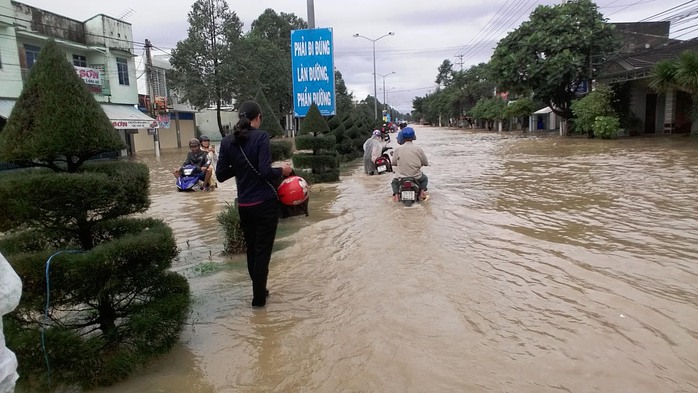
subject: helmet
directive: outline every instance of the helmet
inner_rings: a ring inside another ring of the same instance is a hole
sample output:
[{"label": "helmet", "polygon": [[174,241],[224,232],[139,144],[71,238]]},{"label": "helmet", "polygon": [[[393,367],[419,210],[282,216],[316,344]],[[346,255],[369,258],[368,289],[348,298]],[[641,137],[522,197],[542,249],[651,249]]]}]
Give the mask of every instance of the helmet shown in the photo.
[{"label": "helmet", "polygon": [[405,127],[402,131],[402,138],[407,139],[416,139],[416,135],[414,129],[411,127]]},{"label": "helmet", "polygon": [[189,140],[189,147],[193,147],[196,146],[196,147],[200,146],[200,143],[198,139],[194,138]]},{"label": "helmet", "polygon": [[205,135],[201,135],[199,138],[199,141],[203,142],[204,141],[210,141],[210,138],[209,137]]},{"label": "helmet", "polygon": [[382,135],[381,131],[376,129],[372,132],[372,136],[380,136]]},{"label": "helmet", "polygon": [[403,129],[406,127],[407,127],[407,123],[405,122],[400,122],[399,125],[400,128]]},{"label": "helmet", "polygon": [[309,185],[301,176],[289,176],[283,180],[277,191],[281,203],[288,206],[298,205],[308,200],[310,189]]}]

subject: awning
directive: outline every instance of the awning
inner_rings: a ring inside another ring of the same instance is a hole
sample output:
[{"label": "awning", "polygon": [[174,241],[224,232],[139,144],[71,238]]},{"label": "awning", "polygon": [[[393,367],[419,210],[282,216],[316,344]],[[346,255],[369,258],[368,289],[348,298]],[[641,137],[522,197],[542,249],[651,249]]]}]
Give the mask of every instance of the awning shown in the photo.
[{"label": "awning", "polygon": [[548,107],[545,107],[533,113],[534,115],[537,114],[547,114],[551,112],[552,112],[552,108]]},{"label": "awning", "polygon": [[10,99],[0,99],[0,117],[5,118],[3,119],[8,119],[11,112],[15,104],[16,100]]},{"label": "awning", "polygon": [[101,106],[107,116],[111,121],[115,129],[133,129],[156,128],[157,124],[156,120],[145,114],[133,106],[129,105],[101,104]]}]

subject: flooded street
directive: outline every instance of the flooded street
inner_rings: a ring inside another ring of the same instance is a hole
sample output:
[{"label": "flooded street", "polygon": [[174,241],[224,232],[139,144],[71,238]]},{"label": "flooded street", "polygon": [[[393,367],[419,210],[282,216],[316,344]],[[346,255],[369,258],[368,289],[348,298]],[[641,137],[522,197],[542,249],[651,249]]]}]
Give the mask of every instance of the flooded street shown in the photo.
[{"label": "flooded street", "polygon": [[187,149],[164,151],[160,160],[148,154],[136,158],[150,166],[152,206],[147,214],[164,219],[174,230],[181,252],[173,268],[190,279],[193,303],[189,321],[173,351],[121,384],[94,392],[692,392],[698,389],[698,138],[642,138],[610,141],[564,138],[553,135],[496,134],[416,127],[417,141],[429,157],[430,200],[409,208],[390,202],[390,176],[365,176],[359,162],[346,168],[340,183],[313,186],[309,216],[281,220],[269,278],[270,297],[264,310],[251,309],[252,290],[243,256],[222,256],[222,235],[216,217],[235,196],[233,179],[213,192],[177,193],[171,171],[184,160]]}]

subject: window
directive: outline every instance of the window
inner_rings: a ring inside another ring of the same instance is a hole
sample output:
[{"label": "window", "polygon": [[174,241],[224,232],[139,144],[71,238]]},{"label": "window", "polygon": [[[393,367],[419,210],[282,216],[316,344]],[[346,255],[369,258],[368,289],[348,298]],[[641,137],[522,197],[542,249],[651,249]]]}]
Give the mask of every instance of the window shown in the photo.
[{"label": "window", "polygon": [[41,48],[40,48],[36,46],[25,44],[24,47],[26,56],[26,60],[27,68],[31,69],[33,65],[36,61],[38,58],[39,53]]},{"label": "window", "polygon": [[120,58],[116,58],[117,65],[117,69],[119,84],[122,85],[129,85],[129,79],[128,64],[126,59]]},{"label": "window", "polygon": [[79,67],[87,67],[87,62],[86,57],[81,55],[77,55],[73,54],[72,56],[73,58],[73,65]]}]

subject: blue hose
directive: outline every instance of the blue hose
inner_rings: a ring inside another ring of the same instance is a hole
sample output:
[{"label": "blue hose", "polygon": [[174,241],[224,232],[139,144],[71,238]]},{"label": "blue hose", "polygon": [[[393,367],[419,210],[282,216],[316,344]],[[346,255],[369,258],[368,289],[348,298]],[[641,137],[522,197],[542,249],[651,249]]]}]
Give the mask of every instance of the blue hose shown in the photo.
[{"label": "blue hose", "polygon": [[45,328],[48,324],[48,312],[50,301],[50,292],[49,269],[51,260],[56,256],[63,253],[80,253],[84,251],[80,250],[63,250],[55,253],[49,257],[46,263],[45,273],[46,285],[46,300],[44,316],[44,326],[41,327],[41,341],[42,351],[43,351],[48,374],[47,377],[49,390],[50,388],[50,373],[51,375],[50,365],[46,349],[45,342]]}]

